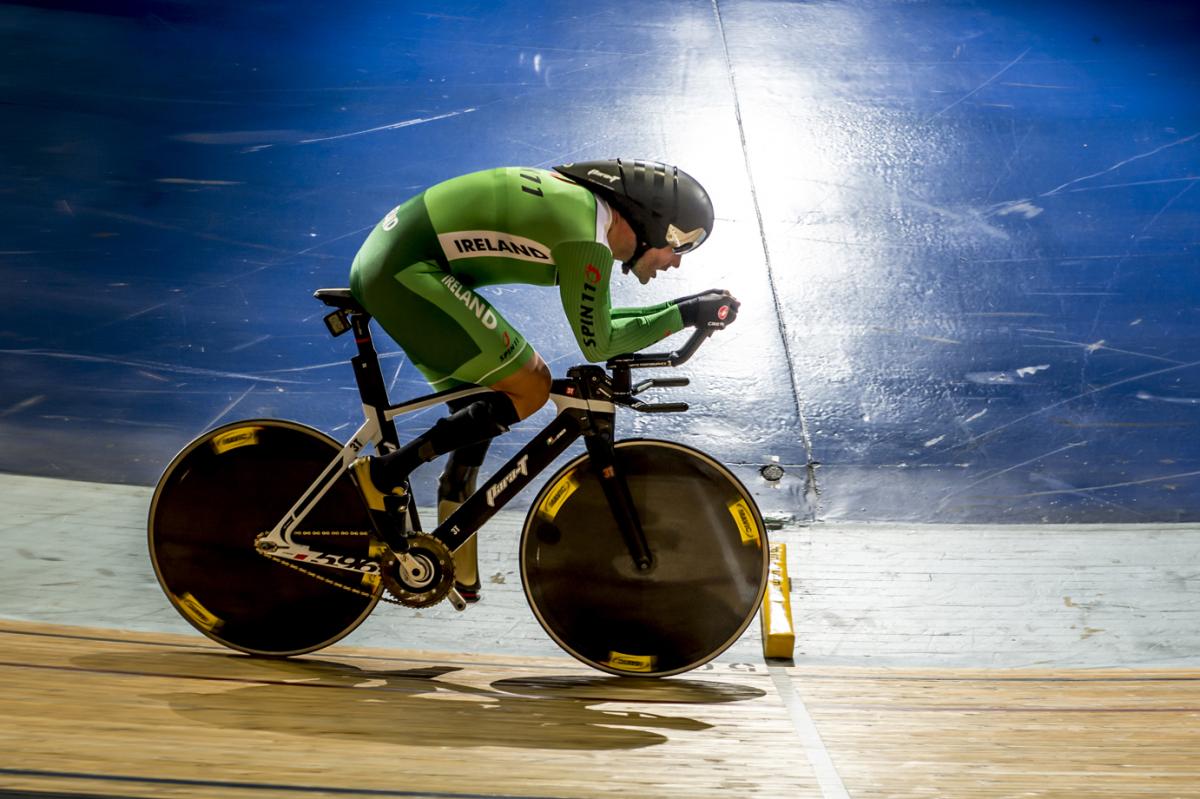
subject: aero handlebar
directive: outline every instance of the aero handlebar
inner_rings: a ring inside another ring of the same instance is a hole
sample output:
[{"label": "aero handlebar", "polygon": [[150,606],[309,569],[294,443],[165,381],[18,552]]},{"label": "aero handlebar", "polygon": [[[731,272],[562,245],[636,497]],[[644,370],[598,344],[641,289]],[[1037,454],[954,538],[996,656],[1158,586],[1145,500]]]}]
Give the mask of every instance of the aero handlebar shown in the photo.
[{"label": "aero handlebar", "polygon": [[691,358],[705,340],[715,332],[713,328],[698,328],[680,350],[664,353],[625,354],[616,356],[607,362],[607,367],[611,370],[639,368],[675,367],[682,364]]},{"label": "aero handlebar", "polygon": [[652,413],[682,412],[689,409],[688,403],[647,403],[634,399],[641,392],[654,387],[681,387],[690,384],[687,377],[653,378],[640,382],[636,386],[631,384],[630,370],[637,368],[677,367],[690,359],[704,342],[715,331],[711,328],[699,328],[690,338],[681,349],[667,353],[624,354],[616,356],[607,362],[607,367],[612,373],[614,401],[638,411]]}]

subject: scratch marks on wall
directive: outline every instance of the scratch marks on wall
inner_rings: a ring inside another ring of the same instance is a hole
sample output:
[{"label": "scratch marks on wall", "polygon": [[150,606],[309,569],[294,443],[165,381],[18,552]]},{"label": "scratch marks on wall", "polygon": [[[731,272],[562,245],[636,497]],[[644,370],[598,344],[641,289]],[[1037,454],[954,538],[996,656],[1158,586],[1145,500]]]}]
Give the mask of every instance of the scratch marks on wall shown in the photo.
[{"label": "scratch marks on wall", "polygon": [[1080,493],[1093,492],[1139,485],[1143,485],[1200,476],[1200,470],[1190,471],[1135,480],[1082,487],[1074,487],[1067,489],[1059,489],[1035,492],[1017,495],[1022,498],[1027,498],[1069,493]]},{"label": "scratch marks on wall", "polygon": [[971,97],[977,94],[982,90],[995,81],[1006,72],[1021,61],[1028,53],[1031,48],[1027,48],[1001,69],[993,75],[969,92],[932,115],[927,121],[930,121],[940,116]]},{"label": "scratch marks on wall", "polygon": [[1200,131],[1190,135],[1162,145],[1144,153],[1134,155],[1097,172],[1079,177],[1066,182],[1055,188],[1038,195],[1044,197],[1052,196],[1061,192],[1071,186],[1112,172],[1128,164],[1142,159],[1151,157],[1167,149],[1187,143],[1200,137]]},{"label": "scratch marks on wall", "polygon": [[1172,397],[1155,395],[1141,389],[1134,395],[1137,399],[1145,401],[1194,406],[1200,406],[1200,398],[1196,397]]},{"label": "scratch marks on wall", "polygon": [[337,140],[369,134],[387,130],[394,130],[455,117],[474,112],[479,109],[473,107],[470,107],[432,116],[415,118],[357,131],[329,136],[304,139],[299,140],[298,144],[307,144]]}]

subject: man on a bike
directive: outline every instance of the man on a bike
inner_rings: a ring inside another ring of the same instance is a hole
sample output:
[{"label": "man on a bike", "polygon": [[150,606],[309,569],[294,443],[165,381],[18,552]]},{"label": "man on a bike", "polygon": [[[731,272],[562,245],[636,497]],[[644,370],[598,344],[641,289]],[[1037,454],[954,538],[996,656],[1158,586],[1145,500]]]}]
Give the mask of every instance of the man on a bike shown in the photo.
[{"label": "man on a bike", "polygon": [[[659,272],[680,265],[682,255],[701,245],[713,228],[713,207],[704,187],[681,169],[657,162],[616,159],[561,165],[551,170],[511,167],[472,173],[435,185],[389,212],[370,234],[354,260],[349,280],[353,295],[397,343],[437,391],[473,384],[490,387],[495,393],[470,397],[451,405],[452,413],[396,452],[355,461],[354,475],[373,514],[386,514],[385,495],[402,496],[407,476],[420,464],[451,452],[439,484],[439,525],[470,495],[491,439],[537,411],[548,401],[552,375],[540,355],[475,288],[498,284],[557,286],[560,302],[585,358],[594,362],[641,349],[687,327],[723,327],[735,320],[739,303],[725,290],[712,290],[649,307],[610,308],[610,281],[615,261],[646,285]],[[479,587],[474,537],[455,554],[456,586],[467,601],[476,601]]]}]

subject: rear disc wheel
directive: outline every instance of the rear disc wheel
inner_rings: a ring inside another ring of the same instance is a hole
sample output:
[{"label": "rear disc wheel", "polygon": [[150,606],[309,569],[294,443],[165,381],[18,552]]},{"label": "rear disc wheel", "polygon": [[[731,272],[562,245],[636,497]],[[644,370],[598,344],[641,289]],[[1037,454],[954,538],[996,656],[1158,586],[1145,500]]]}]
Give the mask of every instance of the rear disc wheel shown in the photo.
[{"label": "rear disc wheel", "polygon": [[[193,440],[169,465],[155,490],[148,522],[150,556],[161,587],[180,614],[209,638],[243,652],[274,656],[293,655],[317,650],[344,637],[367,617],[378,601],[383,587],[377,576],[266,557],[255,549],[255,538],[272,529],[335,458],[341,447],[332,439],[304,425],[278,420],[251,420],[224,425]],[[345,472],[293,532],[298,543],[351,559],[371,557],[372,528],[364,503],[349,474]]]}]

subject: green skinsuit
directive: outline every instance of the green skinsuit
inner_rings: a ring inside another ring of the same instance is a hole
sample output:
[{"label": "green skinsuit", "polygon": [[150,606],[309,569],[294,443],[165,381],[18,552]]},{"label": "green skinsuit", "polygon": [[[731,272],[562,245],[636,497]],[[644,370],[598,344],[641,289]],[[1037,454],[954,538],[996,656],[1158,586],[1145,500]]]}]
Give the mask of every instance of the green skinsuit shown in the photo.
[{"label": "green skinsuit", "polygon": [[354,259],[350,277],[352,293],[406,353],[437,391],[465,384],[492,385],[515,372],[535,354],[525,340],[476,289],[487,285],[522,284],[558,287],[559,300],[584,355],[591,362],[638,350],[684,328],[677,308],[672,302],[644,308],[610,308],[609,285],[615,260],[605,238],[610,212],[590,191],[548,170],[512,167],[467,174],[432,187],[391,211],[373,230]]}]

